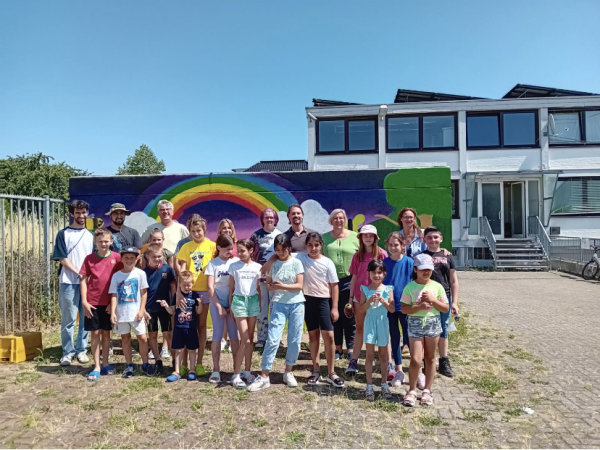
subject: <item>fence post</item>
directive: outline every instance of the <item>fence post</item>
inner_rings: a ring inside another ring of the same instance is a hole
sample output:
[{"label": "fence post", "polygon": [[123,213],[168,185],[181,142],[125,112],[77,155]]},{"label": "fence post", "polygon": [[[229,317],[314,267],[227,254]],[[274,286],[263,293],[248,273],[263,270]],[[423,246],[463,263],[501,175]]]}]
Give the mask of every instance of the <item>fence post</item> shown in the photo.
[{"label": "fence post", "polygon": [[44,237],[44,253],[45,269],[44,294],[48,303],[48,318],[52,317],[51,314],[50,289],[50,238],[49,234],[50,230],[50,200],[48,195],[44,195],[43,211],[44,221],[43,229]]}]

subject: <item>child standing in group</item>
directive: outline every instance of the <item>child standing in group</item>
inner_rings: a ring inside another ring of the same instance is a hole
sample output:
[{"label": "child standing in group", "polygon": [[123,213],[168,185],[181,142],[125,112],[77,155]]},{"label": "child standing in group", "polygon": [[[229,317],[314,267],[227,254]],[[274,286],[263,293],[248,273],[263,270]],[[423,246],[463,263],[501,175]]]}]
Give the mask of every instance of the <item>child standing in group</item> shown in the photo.
[{"label": "child standing in group", "polygon": [[365,371],[367,383],[365,394],[367,401],[374,401],[374,393],[372,377],[375,345],[378,347],[381,376],[381,393],[385,399],[391,398],[391,392],[387,383],[386,376],[388,365],[389,323],[386,313],[394,311],[394,300],[393,287],[384,285],[383,281],[386,274],[385,264],[380,260],[371,260],[368,265],[367,269],[370,282],[367,286],[361,284],[361,301],[360,306],[361,314],[364,314],[364,341],[366,345]]},{"label": "child standing in group", "polygon": [[174,253],[164,247],[164,235],[163,231],[158,228],[154,228],[149,235],[148,240],[143,246],[141,250],[143,257],[140,262],[140,266],[143,270],[148,264],[148,254],[147,250],[150,245],[156,245],[160,246],[161,250],[162,258],[162,263],[167,264],[173,268],[174,261]]},{"label": "child standing in group", "polygon": [[[110,250],[113,239],[110,231],[99,227],[94,234],[94,243],[97,250],[85,258],[80,271],[81,279],[80,284],[82,304],[85,316],[84,323],[84,329],[90,332],[91,338],[91,350],[94,361],[94,368],[87,376],[88,381],[97,381],[101,375],[114,375],[115,371],[114,367],[108,364],[110,337],[112,327],[110,315],[110,309],[111,297],[109,293],[110,282],[113,274],[122,268],[121,259],[119,254]],[[102,348],[102,366],[100,362],[100,348]]]},{"label": "child standing in group", "polygon": [[[388,313],[390,333],[390,360],[388,370],[388,379],[394,387],[400,387],[404,380],[404,374],[402,370],[402,349],[403,345],[408,346],[409,341],[407,323],[407,316],[401,312],[401,298],[404,288],[411,280],[413,272],[413,259],[405,255],[405,248],[403,236],[398,232],[391,232],[387,239],[387,249],[389,253],[389,257],[383,260],[386,268],[386,275],[383,284],[393,286],[394,298],[394,311]],[[402,333],[402,340],[400,335],[399,322]]]},{"label": "child standing in group", "polygon": [[404,405],[411,407],[415,405],[417,397],[416,387],[418,374],[423,360],[425,361],[425,385],[422,391],[421,405],[433,405],[432,385],[435,374],[435,352],[442,329],[441,328],[440,312],[449,312],[449,307],[444,288],[438,283],[430,279],[434,268],[433,260],[430,255],[422,253],[414,257],[414,269],[416,276],[404,289],[401,300],[402,304],[401,311],[408,315],[408,332],[410,340],[411,360],[409,370],[409,377],[410,389],[404,397]]},{"label": "child standing in group", "polygon": [[154,375],[156,369],[148,363],[148,344],[145,321],[147,294],[148,285],[146,275],[142,270],[135,267],[140,251],[135,247],[126,247],[121,250],[122,269],[113,274],[109,289],[111,296],[111,322],[114,326],[114,332],[121,335],[123,353],[127,364],[123,377],[128,378],[134,375],[134,366],[132,361],[131,334],[132,329],[137,337],[139,345],[139,352],[143,362],[142,369],[147,375]]},{"label": "child standing in group", "polygon": [[455,263],[452,254],[443,251],[440,246],[443,240],[442,234],[438,228],[434,226],[430,226],[425,229],[424,234],[424,239],[428,249],[424,252],[432,257],[434,265],[434,269],[431,279],[441,284],[444,288],[449,304],[451,310],[447,313],[440,313],[442,331],[440,337],[438,344],[439,358],[439,373],[450,378],[454,376],[454,372],[451,367],[448,355],[448,329],[450,322],[450,312],[454,315],[458,315],[458,297],[459,289],[458,278],[455,267]]},{"label": "child standing in group", "polygon": [[261,367],[263,371],[247,389],[252,392],[270,387],[269,375],[284,329],[287,319],[288,325],[286,364],[283,380],[289,387],[296,387],[297,383],[292,371],[299,354],[303,328],[305,299],[302,292],[304,270],[301,262],[297,259],[291,257],[291,241],[284,233],[275,237],[274,242],[274,247],[277,259],[273,264],[267,275],[267,283],[269,291],[273,294],[271,298],[273,304],[270,322],[268,328],[268,337],[262,357]]},{"label": "child standing in group", "polygon": [[146,306],[146,310],[149,316],[148,323],[149,347],[155,358],[155,363],[157,372],[162,373],[163,367],[162,354],[158,350],[158,329],[160,323],[163,339],[169,349],[171,343],[172,329],[172,325],[171,318],[168,312],[161,307],[159,300],[163,300],[170,301],[175,292],[176,286],[176,280],[173,268],[169,265],[163,263],[163,256],[162,247],[157,244],[149,245],[145,256],[148,260],[148,264],[144,271],[146,275],[149,287],[148,290],[148,298]]},{"label": "child standing in group", "polygon": [[[251,372],[251,363],[254,344],[254,329],[260,310],[260,290],[258,285],[261,275],[261,265],[251,259],[255,243],[249,239],[242,239],[237,242],[237,252],[240,260],[230,265],[229,292],[229,301],[231,305],[231,311],[235,318],[240,336],[240,347],[234,359],[234,368],[231,383],[235,388],[244,388],[255,380]],[[245,357],[245,370],[241,373],[241,364]]]},{"label": "child standing in group", "polygon": [[[197,297],[205,306],[202,310],[198,318],[198,334],[199,338],[197,375],[201,376],[205,374],[205,370],[203,364],[203,358],[207,337],[207,325],[208,305],[210,301],[206,276],[204,272],[207,265],[213,257],[216,250],[216,246],[214,242],[206,238],[206,220],[197,214],[193,214],[188,221],[188,225],[191,241],[183,245],[177,255],[179,266],[181,271],[186,270],[190,271],[194,277],[193,291]],[[219,336],[219,343],[221,339]]]},{"label": "child standing in group", "polygon": [[239,345],[237,325],[231,311],[231,304],[229,300],[230,265],[240,260],[233,256],[234,241],[229,235],[223,234],[217,237],[215,258],[208,263],[205,272],[207,279],[208,292],[211,300],[210,305],[210,311],[213,327],[211,350],[213,362],[213,371],[208,381],[212,383],[221,383],[220,373],[221,340],[226,327],[230,338],[232,354],[234,361],[237,354]]},{"label": "child standing in group", "polygon": [[159,301],[160,305],[165,308],[168,313],[174,316],[174,328],[172,342],[172,348],[174,355],[174,372],[166,378],[166,382],[174,382],[181,379],[180,368],[182,362],[183,348],[187,349],[190,365],[190,370],[187,375],[188,381],[193,381],[197,378],[195,373],[192,368],[195,367],[197,350],[199,345],[199,340],[197,328],[197,320],[203,308],[202,304],[199,300],[197,295],[192,289],[194,282],[194,275],[189,271],[182,271],[179,276],[178,281],[178,292],[185,303],[184,307],[178,307],[176,304],[170,305],[164,300]]},{"label": "child standing in group", "polygon": [[359,241],[359,249],[352,259],[349,272],[352,276],[350,284],[350,289],[356,325],[356,328],[353,351],[353,357],[349,362],[348,367],[345,372],[347,375],[355,375],[358,371],[358,359],[362,350],[365,316],[360,307],[361,291],[361,285],[369,285],[369,278],[367,270],[368,264],[373,260],[382,260],[388,256],[386,251],[380,248],[377,244],[379,237],[375,226],[368,224],[363,226],[357,236]]},{"label": "child standing in group", "polygon": [[308,385],[317,385],[321,379],[319,360],[319,348],[321,336],[323,338],[327,365],[327,374],[326,381],[336,388],[344,388],[344,382],[334,371],[335,355],[333,323],[339,319],[338,304],[338,278],[334,263],[328,258],[322,255],[323,241],[320,234],[315,232],[308,232],[305,242],[307,253],[299,253],[295,255],[302,263],[304,269],[303,292],[306,300],[305,305],[305,321],[309,335],[309,346],[313,368],[308,380]]}]

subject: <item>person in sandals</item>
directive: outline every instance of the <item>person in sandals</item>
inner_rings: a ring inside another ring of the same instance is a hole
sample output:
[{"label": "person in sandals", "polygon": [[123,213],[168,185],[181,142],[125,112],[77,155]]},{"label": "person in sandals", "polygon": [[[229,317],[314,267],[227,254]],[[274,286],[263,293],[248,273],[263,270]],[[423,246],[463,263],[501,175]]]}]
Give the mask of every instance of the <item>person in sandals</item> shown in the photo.
[{"label": "person in sandals", "polygon": [[411,357],[409,369],[409,390],[404,397],[404,406],[414,406],[417,398],[417,378],[424,358],[425,364],[425,384],[421,397],[421,405],[433,405],[432,385],[435,374],[435,352],[438,345],[439,337],[442,331],[440,312],[449,312],[449,303],[442,285],[432,280],[431,276],[434,269],[434,262],[430,255],[422,253],[414,257],[414,265],[415,279],[404,288],[401,300],[401,311],[408,315],[408,333],[410,341]]}]

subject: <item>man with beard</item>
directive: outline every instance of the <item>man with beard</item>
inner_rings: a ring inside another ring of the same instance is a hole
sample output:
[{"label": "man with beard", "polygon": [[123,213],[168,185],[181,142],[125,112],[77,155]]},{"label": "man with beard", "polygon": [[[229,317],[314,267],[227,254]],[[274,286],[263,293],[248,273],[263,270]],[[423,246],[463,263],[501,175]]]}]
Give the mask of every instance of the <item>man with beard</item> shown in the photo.
[{"label": "man with beard", "polygon": [[131,211],[125,208],[124,204],[118,203],[113,203],[106,215],[111,217],[112,224],[105,228],[112,233],[113,239],[110,249],[116,252],[120,252],[122,248],[129,247],[135,247],[139,249],[142,247],[142,242],[138,232],[134,229],[125,225],[124,224],[125,217],[130,215]]},{"label": "man with beard", "polygon": [[[74,218],[71,225],[59,231],[56,237],[52,258],[60,263],[59,282],[59,305],[61,312],[61,334],[62,356],[60,362],[60,366],[69,366],[75,356],[80,363],[87,363],[89,359],[86,354],[88,333],[84,328],[84,311],[80,293],[80,284],[81,276],[79,272],[86,256],[93,252],[93,236],[85,227],[90,205],[80,200],[73,200],[69,205],[69,213]],[[78,313],[80,318],[76,343],[74,341],[74,330]]]},{"label": "man with beard", "polygon": [[302,207],[298,204],[293,204],[288,209],[287,216],[291,227],[283,234],[286,234],[290,240],[292,245],[292,252],[306,252],[306,235],[314,230],[308,228],[303,225],[303,218],[304,216]]}]

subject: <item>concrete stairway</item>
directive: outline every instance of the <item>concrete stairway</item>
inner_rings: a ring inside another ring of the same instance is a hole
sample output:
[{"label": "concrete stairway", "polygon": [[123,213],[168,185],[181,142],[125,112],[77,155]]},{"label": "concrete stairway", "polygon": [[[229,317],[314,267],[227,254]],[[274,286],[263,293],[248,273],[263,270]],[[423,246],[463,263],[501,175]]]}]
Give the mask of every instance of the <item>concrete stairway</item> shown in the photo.
[{"label": "concrete stairway", "polygon": [[522,271],[545,271],[549,270],[549,264],[541,246],[535,238],[510,238],[508,239],[498,239],[496,242],[496,251],[497,257],[495,261],[495,268],[498,270],[512,269]]}]

